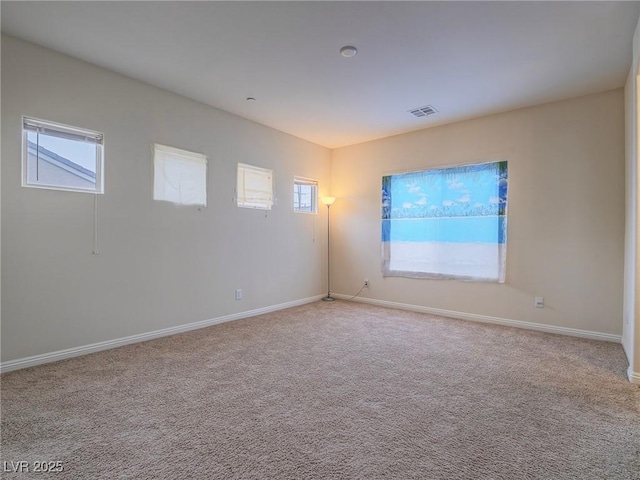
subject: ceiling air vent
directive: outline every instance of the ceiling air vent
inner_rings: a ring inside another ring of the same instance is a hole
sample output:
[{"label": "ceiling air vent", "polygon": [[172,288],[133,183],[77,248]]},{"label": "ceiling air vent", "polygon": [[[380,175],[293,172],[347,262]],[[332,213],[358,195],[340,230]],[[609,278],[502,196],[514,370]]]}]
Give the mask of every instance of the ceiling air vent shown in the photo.
[{"label": "ceiling air vent", "polygon": [[410,113],[419,118],[422,117],[427,117],[436,113],[437,113],[437,110],[431,106],[427,106],[421,107],[409,110],[409,114]]}]

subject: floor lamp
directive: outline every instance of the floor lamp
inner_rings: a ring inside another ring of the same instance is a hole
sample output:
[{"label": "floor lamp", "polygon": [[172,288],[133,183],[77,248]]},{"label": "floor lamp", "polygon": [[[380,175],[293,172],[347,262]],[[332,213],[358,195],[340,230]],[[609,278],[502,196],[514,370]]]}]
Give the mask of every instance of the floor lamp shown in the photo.
[{"label": "floor lamp", "polygon": [[334,297],[331,297],[330,288],[330,209],[331,205],[336,201],[336,197],[322,197],[321,200],[323,204],[327,206],[327,265],[327,269],[328,291],[327,296],[322,298],[323,301],[334,301]]}]

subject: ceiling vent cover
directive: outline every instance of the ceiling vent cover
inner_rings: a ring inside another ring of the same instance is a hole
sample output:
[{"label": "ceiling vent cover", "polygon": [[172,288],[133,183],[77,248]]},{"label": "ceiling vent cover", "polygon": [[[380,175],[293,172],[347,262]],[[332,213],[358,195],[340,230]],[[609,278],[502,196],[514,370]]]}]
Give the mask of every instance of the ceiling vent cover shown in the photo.
[{"label": "ceiling vent cover", "polygon": [[426,106],[417,108],[409,110],[408,112],[419,118],[422,117],[427,117],[436,113],[437,113],[437,110],[433,107],[429,105]]}]

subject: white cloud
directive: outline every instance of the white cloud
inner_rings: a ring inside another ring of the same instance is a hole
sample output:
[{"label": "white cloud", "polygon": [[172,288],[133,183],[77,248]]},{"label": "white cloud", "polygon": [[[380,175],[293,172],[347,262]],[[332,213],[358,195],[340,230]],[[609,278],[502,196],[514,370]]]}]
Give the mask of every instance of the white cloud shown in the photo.
[{"label": "white cloud", "polygon": [[483,206],[483,204],[481,203],[476,203],[474,206],[474,208],[482,208]]},{"label": "white cloud", "polygon": [[469,194],[466,194],[464,195],[458,199],[458,202],[462,203],[466,203],[470,202],[471,198]]},{"label": "white cloud", "polygon": [[489,202],[493,204],[501,203],[499,197],[489,197]]},{"label": "white cloud", "polygon": [[423,197],[427,197],[428,195],[428,194],[424,192],[420,192],[419,194],[418,192],[418,196]]},{"label": "white cloud", "polygon": [[421,189],[421,187],[419,185],[415,184],[408,184],[407,187],[409,193],[416,193],[420,191]]},{"label": "white cloud", "polygon": [[404,209],[408,209],[413,208],[413,204],[409,202],[404,202],[402,206]]},{"label": "white cloud", "polygon": [[450,200],[445,200],[442,202],[443,206],[454,206],[455,204],[456,203]]},{"label": "white cloud", "polygon": [[427,204],[427,200],[426,197],[422,197],[417,201],[415,203],[416,205],[425,206]]},{"label": "white cloud", "polygon": [[460,189],[464,187],[465,186],[464,183],[456,181],[457,180],[451,180],[448,185],[450,189]]},{"label": "white cloud", "polygon": [[430,207],[430,210],[437,210],[438,208],[437,206],[433,205]]}]

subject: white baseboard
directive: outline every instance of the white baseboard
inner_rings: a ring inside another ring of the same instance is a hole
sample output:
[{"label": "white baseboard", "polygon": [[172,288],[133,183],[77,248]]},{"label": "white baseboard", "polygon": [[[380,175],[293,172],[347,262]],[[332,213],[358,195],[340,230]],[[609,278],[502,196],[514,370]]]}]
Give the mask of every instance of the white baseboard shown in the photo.
[{"label": "white baseboard", "polygon": [[[237,313],[145,333],[68,349],[2,362],[0,366],[0,373],[2,373],[70,358],[166,336],[185,332],[218,324],[268,313],[321,300],[324,295],[316,296],[261,308]],[[502,325],[570,336],[621,343],[621,336],[571,328],[539,324],[528,322],[421,306],[360,297],[355,297],[353,301],[381,306],[431,314],[472,321]],[[640,373],[632,371],[629,366],[628,377],[631,382],[640,384]],[[348,295],[332,293],[335,298],[349,300],[352,296]]]},{"label": "white baseboard", "polygon": [[630,382],[640,385],[640,372],[635,372],[633,371],[631,366],[630,366],[627,371],[628,378]]},{"label": "white baseboard", "polygon": [[320,300],[324,295],[316,296],[256,309],[223,316],[145,333],[68,349],[8,361],[0,363],[0,373],[3,373],[38,365],[57,361],[114,348],[193,330],[231,321],[255,316],[309,303]]},{"label": "white baseboard", "polygon": [[[590,331],[557,326],[540,324],[529,322],[475,314],[447,310],[375,299],[363,297],[355,297],[353,301],[387,307],[454,318],[459,319],[485,323],[495,324],[526,329],[544,332],[612,342],[621,343],[622,339],[621,335],[616,335]],[[341,294],[331,293],[335,298],[349,300],[352,296]]]}]

